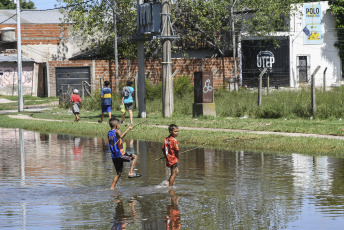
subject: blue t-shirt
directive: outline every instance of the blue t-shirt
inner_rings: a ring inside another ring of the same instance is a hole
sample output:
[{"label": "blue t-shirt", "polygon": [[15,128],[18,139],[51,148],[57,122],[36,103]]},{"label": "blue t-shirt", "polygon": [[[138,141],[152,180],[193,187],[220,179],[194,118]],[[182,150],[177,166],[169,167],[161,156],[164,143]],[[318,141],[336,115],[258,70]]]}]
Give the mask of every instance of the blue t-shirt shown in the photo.
[{"label": "blue t-shirt", "polygon": [[112,105],[112,92],[110,88],[109,87],[105,87],[101,89],[101,91],[100,95],[103,96],[102,101],[102,105]]},{"label": "blue t-shirt", "polygon": [[129,86],[128,85],[129,91],[130,91],[129,96],[126,97],[125,95],[123,102],[125,104],[129,103],[133,103],[133,99],[132,94],[134,92],[134,88]]},{"label": "blue t-shirt", "polygon": [[114,144],[117,142],[117,138],[115,133],[116,131],[116,129],[112,130],[111,129],[108,133],[108,141],[109,149],[111,153],[111,157],[114,158],[118,158],[122,156],[122,155],[119,149],[117,144]]}]

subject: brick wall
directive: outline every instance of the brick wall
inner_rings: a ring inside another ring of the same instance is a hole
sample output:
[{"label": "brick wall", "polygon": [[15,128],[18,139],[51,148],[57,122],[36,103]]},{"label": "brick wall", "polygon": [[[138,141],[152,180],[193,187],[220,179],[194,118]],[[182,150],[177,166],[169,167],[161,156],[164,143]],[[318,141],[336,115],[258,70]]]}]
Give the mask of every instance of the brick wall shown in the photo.
[{"label": "brick wall", "polygon": [[[61,38],[64,38],[68,36],[67,29],[68,25],[64,27],[60,27],[60,25],[58,24],[23,24],[21,25],[22,45],[26,45],[49,44],[54,44],[52,45],[58,44],[61,42]],[[16,25],[6,24],[1,24],[0,26],[0,30],[3,28],[7,27],[11,27],[15,28],[16,37],[17,39],[17,34]]]},{"label": "brick wall", "polygon": [[[203,67],[203,71],[212,71],[214,74],[214,78],[213,82],[215,88],[222,87],[224,83],[227,84],[226,80],[233,77],[233,68],[234,70],[233,58],[223,58],[225,59],[219,58],[189,59],[172,59],[172,73],[176,73],[174,77],[186,76],[190,76],[193,84],[193,73],[197,71],[202,71],[202,65]],[[56,80],[55,67],[80,67],[89,66],[92,75],[93,69],[92,60],[77,60],[73,61],[49,61],[49,71],[50,87],[51,96],[55,96],[56,88]],[[113,89],[115,89],[115,65],[114,61],[102,60],[95,60],[95,82],[91,82],[91,84],[96,84],[97,87],[100,87],[100,78],[104,75],[104,81],[110,81]],[[119,60],[119,83],[121,87],[125,83],[128,78],[133,79],[137,74],[137,60]],[[162,59],[146,59],[145,64],[145,71],[146,77],[149,71],[149,80],[154,84],[162,81]]]}]

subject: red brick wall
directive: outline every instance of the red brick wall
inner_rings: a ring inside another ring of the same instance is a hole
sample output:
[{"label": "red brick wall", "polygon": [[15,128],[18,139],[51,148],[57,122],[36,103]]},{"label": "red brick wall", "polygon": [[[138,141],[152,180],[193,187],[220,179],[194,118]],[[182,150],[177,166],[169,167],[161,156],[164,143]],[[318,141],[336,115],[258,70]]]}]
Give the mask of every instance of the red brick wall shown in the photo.
[{"label": "red brick wall", "polygon": [[[67,32],[67,26],[62,28],[59,24],[21,24],[22,45],[26,45],[49,44],[59,44],[61,41],[60,36],[63,30],[63,37],[67,37],[68,33]],[[0,29],[7,27],[11,27],[16,28],[16,25],[5,24],[1,24]],[[17,30],[15,29],[16,36],[17,36]]]},{"label": "red brick wall", "polygon": [[[224,75],[226,80],[233,77],[233,68],[234,70],[233,58],[226,57],[222,60],[222,58],[189,59],[172,59],[172,73],[178,71],[174,77],[186,76],[190,76],[193,81],[193,73],[197,71],[202,71],[202,62],[203,64],[203,71],[211,71],[215,73],[213,82],[215,88],[222,87],[224,82]],[[96,82],[91,82],[91,84],[95,84],[98,88],[100,85],[100,78],[104,75],[104,81],[110,81],[113,89],[115,89],[115,64],[113,61],[103,60],[95,60],[95,78]],[[56,88],[56,80],[55,67],[75,67],[90,66],[92,75],[92,60],[77,60],[75,61],[53,61],[49,62],[49,72],[51,96],[55,96]],[[124,84],[128,78],[133,79],[137,74],[137,60],[119,60],[119,83],[121,87]],[[162,81],[162,68],[161,59],[146,59],[145,64],[145,71],[146,77],[150,70],[149,78],[153,84],[155,84]],[[224,66],[222,62],[224,60]]]}]

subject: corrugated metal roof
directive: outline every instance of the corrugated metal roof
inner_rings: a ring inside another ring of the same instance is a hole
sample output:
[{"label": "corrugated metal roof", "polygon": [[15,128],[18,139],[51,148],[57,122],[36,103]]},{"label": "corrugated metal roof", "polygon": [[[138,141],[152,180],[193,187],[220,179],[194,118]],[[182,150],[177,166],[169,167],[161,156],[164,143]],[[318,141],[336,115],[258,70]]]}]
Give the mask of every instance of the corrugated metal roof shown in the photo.
[{"label": "corrugated metal roof", "polygon": [[[56,24],[61,23],[61,19],[63,19],[63,14],[58,10],[39,11],[33,10],[26,10],[20,12],[21,20],[21,24]],[[0,10],[0,24],[16,24],[16,10],[2,10],[4,9]]]},{"label": "corrugated metal roof", "polygon": [[[0,53],[0,63],[3,62],[17,62],[17,55],[1,55]],[[26,57],[22,57],[22,62],[34,62],[34,60]]]}]

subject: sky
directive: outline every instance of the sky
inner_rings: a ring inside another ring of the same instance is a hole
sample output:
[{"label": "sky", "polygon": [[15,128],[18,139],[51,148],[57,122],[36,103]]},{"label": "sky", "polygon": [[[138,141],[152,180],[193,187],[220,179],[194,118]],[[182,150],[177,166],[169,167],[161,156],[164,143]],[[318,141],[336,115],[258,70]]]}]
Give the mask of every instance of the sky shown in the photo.
[{"label": "sky", "polygon": [[55,0],[32,0],[30,1],[34,2],[36,9],[41,10],[48,9],[52,9],[56,7],[53,5],[57,4],[57,1]]}]

